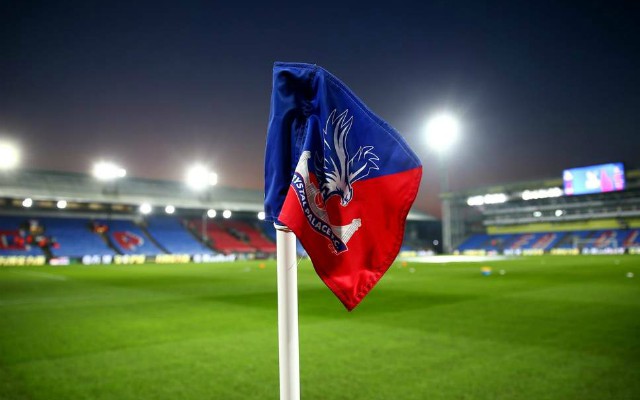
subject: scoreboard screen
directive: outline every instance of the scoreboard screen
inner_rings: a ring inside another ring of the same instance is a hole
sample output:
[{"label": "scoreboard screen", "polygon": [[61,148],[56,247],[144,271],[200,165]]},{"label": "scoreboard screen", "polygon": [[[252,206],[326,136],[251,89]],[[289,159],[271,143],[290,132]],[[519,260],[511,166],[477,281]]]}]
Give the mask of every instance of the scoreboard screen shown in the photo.
[{"label": "scoreboard screen", "polygon": [[564,170],[563,175],[564,191],[565,195],[577,195],[620,191],[625,189],[625,173],[623,163],[610,163],[585,167],[575,168]]}]

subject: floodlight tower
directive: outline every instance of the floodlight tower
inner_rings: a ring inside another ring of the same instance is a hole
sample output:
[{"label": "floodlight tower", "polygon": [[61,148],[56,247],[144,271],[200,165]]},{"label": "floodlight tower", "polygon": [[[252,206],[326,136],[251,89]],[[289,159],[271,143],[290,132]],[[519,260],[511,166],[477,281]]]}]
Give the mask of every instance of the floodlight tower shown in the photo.
[{"label": "floodlight tower", "polygon": [[[188,187],[197,192],[202,192],[203,196],[202,201],[207,202],[210,200],[209,193],[210,195],[209,189],[216,185],[218,182],[218,177],[217,173],[210,171],[205,165],[197,164],[189,168],[187,171],[185,180]],[[217,213],[213,208],[202,212],[202,219],[201,234],[203,243],[206,243],[206,236],[208,219],[215,218]]]},{"label": "floodlight tower", "polygon": [[19,163],[20,159],[20,153],[18,147],[13,144],[9,142],[2,141],[0,144],[0,170],[11,170],[17,167]]},{"label": "floodlight tower", "polygon": [[211,187],[216,185],[218,181],[218,175],[214,172],[211,171],[206,167],[202,165],[194,165],[187,171],[186,178],[186,182],[188,186],[192,189],[196,191],[203,191]]},{"label": "floodlight tower", "polygon": [[111,162],[100,161],[94,164],[92,170],[92,174],[94,178],[104,183],[103,190],[103,194],[118,194],[118,186],[117,181],[125,177],[127,173],[127,170]]},{"label": "floodlight tower", "polygon": [[122,178],[126,177],[126,171],[124,168],[120,167],[113,163],[101,161],[94,164],[92,171],[93,176],[97,179],[103,181],[113,181]]},{"label": "floodlight tower", "polygon": [[438,154],[439,164],[440,188],[440,195],[442,203],[442,229],[443,247],[444,253],[448,254],[452,252],[451,211],[450,199],[448,198],[449,186],[449,182],[447,162],[447,156],[451,148],[458,139],[460,128],[457,118],[451,114],[447,113],[441,113],[430,118],[427,122],[425,129],[426,140],[429,147]]}]

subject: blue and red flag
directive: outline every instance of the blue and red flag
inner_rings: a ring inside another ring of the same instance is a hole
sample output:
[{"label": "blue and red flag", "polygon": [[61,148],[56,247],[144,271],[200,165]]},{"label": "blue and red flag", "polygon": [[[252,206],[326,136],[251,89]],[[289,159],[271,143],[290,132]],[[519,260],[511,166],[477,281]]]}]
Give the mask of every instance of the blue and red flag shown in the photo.
[{"label": "blue and red flag", "polygon": [[420,161],[397,131],[376,115],[345,85],[329,72],[316,65],[297,63],[275,63],[274,68],[270,118],[267,136],[265,171],[265,208],[267,219],[292,230],[307,252],[319,276],[349,310],[353,309],[375,285],[393,262],[402,245],[406,217],[417,195],[422,169]]}]

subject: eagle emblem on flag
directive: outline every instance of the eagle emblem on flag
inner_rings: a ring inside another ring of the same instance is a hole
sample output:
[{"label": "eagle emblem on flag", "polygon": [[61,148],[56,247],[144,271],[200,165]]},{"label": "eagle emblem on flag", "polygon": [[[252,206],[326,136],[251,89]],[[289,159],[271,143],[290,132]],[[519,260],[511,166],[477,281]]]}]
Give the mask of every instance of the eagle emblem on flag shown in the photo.
[{"label": "eagle emblem on flag", "polygon": [[309,164],[311,157],[311,151],[304,151],[299,160],[292,180],[292,184],[309,223],[318,233],[326,237],[331,243],[330,249],[337,254],[348,250],[347,243],[363,223],[360,218],[353,218],[349,224],[343,225],[332,224],[325,208],[326,201],[333,196],[340,196],[340,206],[346,207],[352,199],[354,195],[353,183],[367,176],[370,170],[379,168],[376,162],[380,160],[373,152],[373,146],[360,146],[355,155],[350,156],[347,145],[348,135],[353,123],[353,117],[348,117],[348,109],[339,114],[334,108],[327,120],[322,136],[323,142],[323,154],[316,153],[314,165],[316,178],[320,185],[316,185],[310,177]]}]

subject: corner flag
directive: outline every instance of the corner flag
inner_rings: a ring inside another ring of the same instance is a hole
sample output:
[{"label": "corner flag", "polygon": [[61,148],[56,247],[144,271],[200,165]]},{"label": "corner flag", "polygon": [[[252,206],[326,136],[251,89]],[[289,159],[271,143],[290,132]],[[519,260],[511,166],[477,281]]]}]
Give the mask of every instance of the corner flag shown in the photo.
[{"label": "corner flag", "polygon": [[296,63],[275,63],[273,71],[273,88],[266,150],[265,173],[265,204],[266,218],[293,231],[306,250],[319,276],[349,310],[353,310],[393,263],[402,245],[406,217],[417,195],[422,171],[421,163],[397,131],[368,109],[349,88],[326,70],[316,65]]}]

